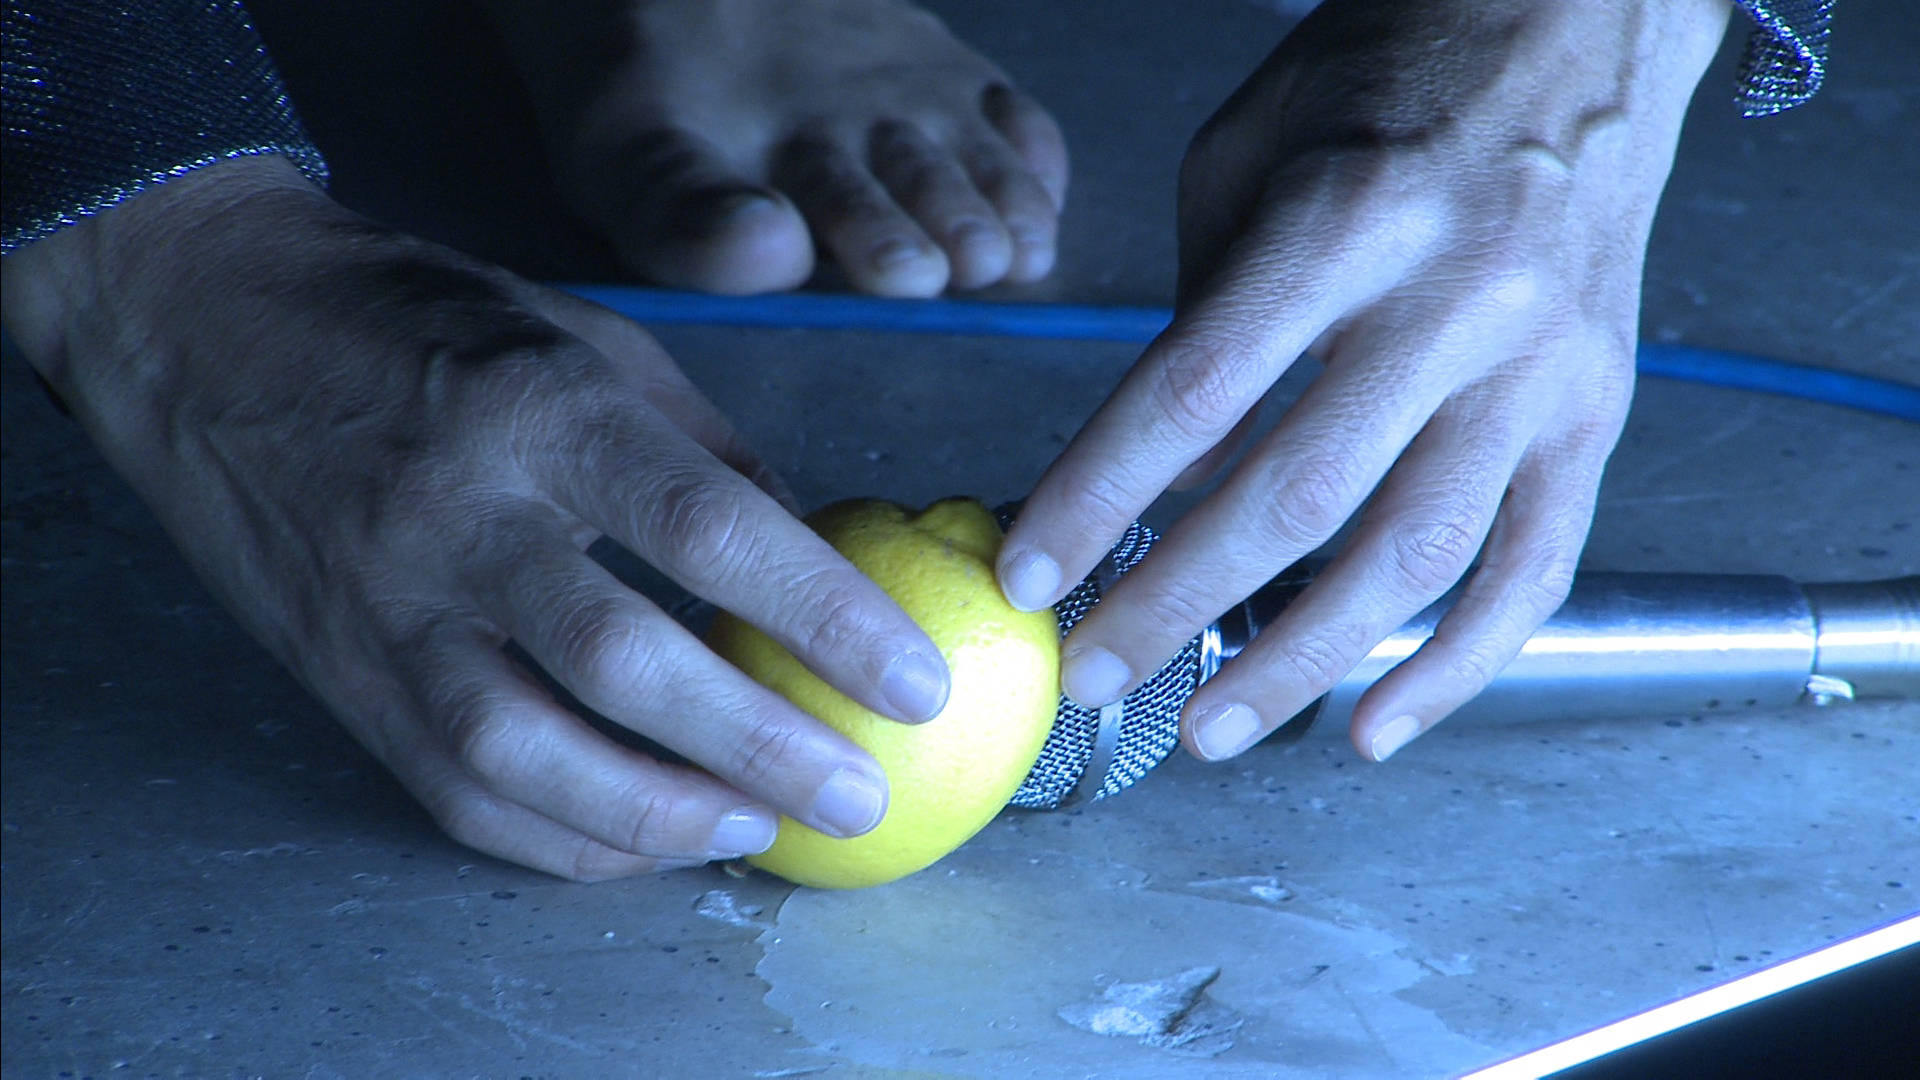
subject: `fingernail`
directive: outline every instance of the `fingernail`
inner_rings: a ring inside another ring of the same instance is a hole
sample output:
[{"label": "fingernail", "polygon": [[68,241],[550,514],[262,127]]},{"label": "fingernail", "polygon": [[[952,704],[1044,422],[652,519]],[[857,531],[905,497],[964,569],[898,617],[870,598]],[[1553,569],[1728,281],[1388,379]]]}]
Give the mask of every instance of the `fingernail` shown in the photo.
[{"label": "fingernail", "polygon": [[1421,733],[1419,721],[1414,716],[1401,716],[1386,724],[1375,733],[1369,744],[1371,755],[1376,762],[1383,762]]},{"label": "fingernail", "polygon": [[910,240],[897,237],[880,242],[870,251],[869,258],[874,267],[889,268],[918,258],[922,253],[922,246]]},{"label": "fingernail", "polygon": [[1209,707],[1195,716],[1192,728],[1193,741],[1200,756],[1210,762],[1235,756],[1256,741],[1261,732],[1261,720],[1255,709],[1240,703],[1228,703]]},{"label": "fingernail", "polygon": [[835,772],[821,788],[812,807],[812,817],[828,832],[844,838],[865,833],[877,825],[884,814],[887,800],[885,787],[861,771],[845,767]]},{"label": "fingernail", "polygon": [[919,652],[909,651],[900,654],[887,666],[880,679],[880,693],[897,716],[912,722],[923,722],[935,718],[944,708],[951,687],[944,665]]},{"label": "fingernail", "polygon": [[772,845],[777,834],[778,822],[772,815],[762,810],[744,808],[729,813],[716,825],[709,842],[708,859],[725,859],[764,852]]},{"label": "fingernail", "polygon": [[1064,657],[1062,669],[1062,687],[1067,696],[1084,706],[1096,708],[1118,699],[1123,689],[1132,680],[1132,673],[1127,664],[1112,652],[1096,645],[1073,650]]},{"label": "fingernail", "polygon": [[1037,611],[1049,605],[1061,583],[1061,571],[1059,565],[1043,552],[1027,549],[1002,561],[1000,575],[1003,591],[1009,603],[1021,611]]}]

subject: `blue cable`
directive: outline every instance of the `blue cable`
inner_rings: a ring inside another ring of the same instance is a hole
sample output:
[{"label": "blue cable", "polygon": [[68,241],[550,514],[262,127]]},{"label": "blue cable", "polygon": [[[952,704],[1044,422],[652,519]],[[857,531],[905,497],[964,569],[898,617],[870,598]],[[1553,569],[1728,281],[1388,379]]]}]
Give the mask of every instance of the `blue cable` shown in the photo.
[{"label": "blue cable", "polygon": [[[604,284],[563,284],[558,287],[644,324],[691,324],[916,333],[1146,343],[1166,327],[1172,314],[1167,309],[955,300],[896,300],[849,294],[791,293],[738,297]],[[1641,343],[1636,368],[1644,375],[1791,397],[1920,423],[1920,386],[1766,358],[1689,346]]]}]

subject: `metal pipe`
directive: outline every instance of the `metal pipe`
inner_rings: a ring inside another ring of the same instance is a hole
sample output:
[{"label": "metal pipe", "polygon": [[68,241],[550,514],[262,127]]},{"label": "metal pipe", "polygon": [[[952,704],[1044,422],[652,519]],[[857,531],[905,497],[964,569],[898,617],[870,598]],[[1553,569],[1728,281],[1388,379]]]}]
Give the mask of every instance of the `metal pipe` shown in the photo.
[{"label": "metal pipe", "polygon": [[[1808,697],[1818,703],[1861,697],[1920,697],[1920,576],[1878,582],[1802,585],[1783,577],[1617,573],[1580,574],[1567,601],[1481,694],[1454,716],[1488,721],[1664,715],[1786,707]],[[1364,690],[1422,645],[1459,593],[1454,590],[1388,637],[1329,693],[1282,731],[1295,737],[1320,720],[1344,725]],[[1312,578],[1303,572],[1278,579],[1221,619],[1217,644],[1202,677],[1239,652]]]}]

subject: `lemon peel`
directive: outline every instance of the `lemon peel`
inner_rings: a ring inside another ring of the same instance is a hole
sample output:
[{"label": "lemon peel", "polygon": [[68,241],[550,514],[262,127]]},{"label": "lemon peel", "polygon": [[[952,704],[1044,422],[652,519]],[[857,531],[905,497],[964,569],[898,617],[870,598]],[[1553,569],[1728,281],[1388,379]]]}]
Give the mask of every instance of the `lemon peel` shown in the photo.
[{"label": "lemon peel", "polygon": [[774,846],[747,861],[796,883],[825,888],[861,888],[899,879],[934,863],[978,832],[1007,804],[1039,754],[1054,721],[1059,699],[1058,628],[1053,611],[1019,612],[1004,600],[992,567],[1003,535],[991,511],[973,499],[945,499],[916,514],[890,502],[858,500],[832,504],[807,517],[808,524],[883,589],[923,628],[946,659],[953,682],[947,705],[937,717],[921,725],[906,725],[873,712],[823,682],[769,636],[724,613],[709,631],[708,642],[719,655],[864,747],[885,768],[891,792],[887,814],[876,828],[858,838],[834,838],[783,816]]}]

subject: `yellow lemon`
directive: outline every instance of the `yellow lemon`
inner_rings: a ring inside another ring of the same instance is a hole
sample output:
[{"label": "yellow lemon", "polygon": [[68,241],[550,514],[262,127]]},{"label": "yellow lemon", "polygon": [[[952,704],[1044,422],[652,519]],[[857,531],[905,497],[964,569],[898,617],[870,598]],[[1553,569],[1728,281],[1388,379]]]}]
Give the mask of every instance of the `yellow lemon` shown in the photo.
[{"label": "yellow lemon", "polygon": [[916,515],[892,503],[868,500],[834,503],[806,519],[817,532],[881,587],[927,632],[950,666],[951,693],[943,712],[923,725],[906,725],[877,714],[827,685],[767,635],[728,615],[718,617],[707,639],[719,655],[863,746],[885,768],[891,792],[888,813],[877,827],[863,836],[840,840],[783,817],[774,846],[747,861],[799,884],[831,888],[858,888],[889,882],[931,865],[979,831],[1005,806],[1039,755],[1056,715],[1059,695],[1059,640],[1054,612],[1021,613],[1005,602],[992,568],[1003,535],[991,511],[973,499],[947,499]]}]

